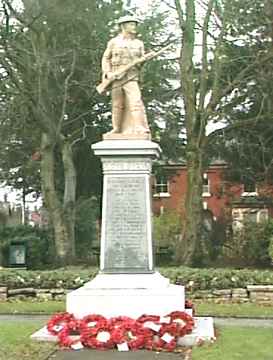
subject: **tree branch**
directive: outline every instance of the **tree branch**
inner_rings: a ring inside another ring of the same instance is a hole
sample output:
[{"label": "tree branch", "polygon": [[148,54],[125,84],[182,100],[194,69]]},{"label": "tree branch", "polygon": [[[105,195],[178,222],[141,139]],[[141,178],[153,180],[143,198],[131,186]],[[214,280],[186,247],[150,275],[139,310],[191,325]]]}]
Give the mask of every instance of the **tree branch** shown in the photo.
[{"label": "tree branch", "polygon": [[[82,135],[81,137],[74,140],[71,145],[71,148],[78,143],[78,142],[83,141],[87,138],[87,134],[86,131],[88,127],[92,127],[93,126],[89,125],[84,121],[84,125],[82,129]],[[76,134],[76,133],[80,131],[78,130],[73,133],[75,134],[72,134],[72,136]]]},{"label": "tree branch", "polygon": [[212,102],[217,98],[219,90],[219,83],[221,72],[220,51],[223,42],[225,31],[226,33],[226,19],[224,15],[222,18],[222,25],[219,36],[217,40],[216,45],[214,52],[214,57],[212,65],[212,74],[214,74],[212,89],[211,102]]},{"label": "tree branch", "polygon": [[258,65],[260,66],[261,64],[266,62],[272,59],[273,57],[273,53],[270,53],[270,54],[266,56],[262,59],[258,58],[252,63],[244,68],[221,92],[220,88],[216,93],[214,93],[209,102],[206,108],[206,117],[209,118],[210,116],[214,111],[216,107],[219,103],[223,97],[224,97],[230,93],[235,89],[236,85],[240,84],[241,81],[245,78],[246,74],[256,67]]},{"label": "tree branch", "polygon": [[75,69],[76,59],[76,53],[74,49],[72,55],[73,55],[72,60],[72,62],[70,68],[70,72],[66,78],[64,84],[64,91],[62,107],[61,116],[60,116],[58,125],[57,130],[58,135],[61,131],[62,125],[64,120],[64,116],[66,111],[67,98],[68,92],[69,82],[74,73]]},{"label": "tree branch", "polygon": [[185,27],[185,22],[183,10],[181,5],[180,0],[175,0],[175,5],[178,15],[180,27],[183,30]]},{"label": "tree branch", "polygon": [[258,121],[268,120],[268,116],[263,116],[261,117],[256,117],[249,119],[241,121],[238,121],[234,123],[230,124],[225,127],[214,131],[208,135],[206,137],[206,144],[210,142],[221,134],[224,134],[232,131],[239,128],[248,128],[251,126],[256,126]]},{"label": "tree branch", "polygon": [[202,63],[200,81],[200,93],[198,109],[200,113],[203,111],[206,93],[207,93],[208,71],[208,61],[207,57],[208,49],[207,41],[208,35],[208,30],[209,22],[213,8],[214,0],[209,0],[207,11],[205,16],[204,21],[202,28]]},{"label": "tree branch", "polygon": [[32,26],[36,21],[36,20],[40,18],[42,14],[41,12],[32,19],[30,23],[27,23],[22,16],[19,15],[19,14],[14,8],[9,0],[3,0],[4,4],[3,3],[3,7],[5,3],[7,6],[10,12],[20,23],[26,27],[30,28],[35,31],[34,27]]}]

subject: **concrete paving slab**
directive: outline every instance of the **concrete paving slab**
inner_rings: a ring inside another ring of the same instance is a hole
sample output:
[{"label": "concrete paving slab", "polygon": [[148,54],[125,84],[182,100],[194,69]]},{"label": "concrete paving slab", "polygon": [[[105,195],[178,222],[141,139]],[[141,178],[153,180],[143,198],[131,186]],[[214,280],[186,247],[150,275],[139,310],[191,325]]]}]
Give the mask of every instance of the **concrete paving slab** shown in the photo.
[{"label": "concrete paving slab", "polygon": [[148,351],[137,351],[121,352],[114,350],[101,351],[91,350],[69,351],[58,351],[52,355],[48,360],[191,360],[191,350],[189,349],[184,353],[173,353]]}]

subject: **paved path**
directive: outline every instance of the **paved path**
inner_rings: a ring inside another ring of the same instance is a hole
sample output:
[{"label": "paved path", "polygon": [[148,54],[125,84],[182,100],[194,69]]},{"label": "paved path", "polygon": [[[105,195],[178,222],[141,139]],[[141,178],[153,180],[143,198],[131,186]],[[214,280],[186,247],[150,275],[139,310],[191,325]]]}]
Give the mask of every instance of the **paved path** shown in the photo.
[{"label": "paved path", "polygon": [[[239,318],[225,317],[221,318],[217,317],[213,317],[215,325],[234,326],[239,326],[260,327],[273,328],[273,319],[249,318]],[[50,317],[50,315],[21,315],[15,314],[17,315],[0,315],[0,322],[5,321],[17,321],[15,322],[21,321],[36,322],[38,321],[46,323]]]},{"label": "paved path", "polygon": [[214,318],[214,321],[215,325],[233,326],[260,327],[273,328],[273,319],[269,319],[249,318],[251,319],[245,318]]},{"label": "paved path", "polygon": [[139,351],[121,352],[109,350],[107,351],[83,350],[79,351],[58,351],[49,357],[47,360],[109,360],[191,360],[191,350],[188,350],[187,354],[179,353],[170,353],[162,352],[158,353],[153,351],[145,351],[141,350]]}]

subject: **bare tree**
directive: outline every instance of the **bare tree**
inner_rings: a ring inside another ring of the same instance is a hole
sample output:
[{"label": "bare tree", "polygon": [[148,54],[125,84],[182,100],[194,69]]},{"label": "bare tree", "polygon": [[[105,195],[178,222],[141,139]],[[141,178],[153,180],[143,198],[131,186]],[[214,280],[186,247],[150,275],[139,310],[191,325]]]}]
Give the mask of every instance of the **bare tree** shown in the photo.
[{"label": "bare tree", "polygon": [[[182,263],[189,264],[200,264],[205,250],[202,234],[202,175],[207,145],[214,135],[207,135],[206,128],[209,123],[228,120],[227,109],[231,109],[244,104],[247,98],[247,90],[253,82],[254,69],[262,65],[272,61],[272,51],[266,51],[254,53],[248,52],[241,52],[240,48],[247,45],[250,47],[258,41],[259,26],[253,20],[257,16],[262,16],[263,8],[252,2],[247,1],[243,3],[231,0],[174,0],[175,7],[178,17],[181,34],[181,51],[179,60],[181,79],[181,92],[184,104],[187,141],[186,155],[187,165],[187,190],[185,202],[185,214],[182,238],[177,253],[177,260]],[[236,126],[250,126],[258,120],[258,115],[253,119],[234,124],[228,124],[226,129]],[[247,32],[248,25],[253,21],[252,28]],[[253,12],[253,17],[249,16],[249,11]],[[241,25],[240,21],[245,24]]]},{"label": "bare tree", "polygon": [[75,255],[75,208],[77,180],[73,146],[81,135],[82,127],[78,119],[83,116],[84,108],[80,108],[81,101],[80,96],[86,98],[90,96],[90,86],[89,81],[95,77],[92,73],[91,66],[83,73],[81,61],[86,60],[89,52],[80,46],[80,39],[84,41],[89,35],[84,31],[81,39],[77,38],[79,30],[85,29],[84,24],[91,27],[86,30],[92,35],[94,23],[90,22],[89,13],[95,14],[96,4],[91,4],[87,1],[81,14],[82,23],[80,29],[75,29],[79,22],[74,15],[71,1],[64,13],[62,1],[52,4],[42,0],[38,1],[24,0],[24,11],[17,12],[12,6],[12,2],[8,0],[3,0],[3,6],[6,27],[2,29],[0,62],[6,76],[6,81],[1,90],[10,92],[9,105],[10,117],[12,112],[20,114],[21,120],[30,128],[38,130],[29,132],[29,136],[39,136],[39,148],[41,164],[41,183],[43,199],[53,226],[55,238],[56,257],[60,264],[73,262]]}]

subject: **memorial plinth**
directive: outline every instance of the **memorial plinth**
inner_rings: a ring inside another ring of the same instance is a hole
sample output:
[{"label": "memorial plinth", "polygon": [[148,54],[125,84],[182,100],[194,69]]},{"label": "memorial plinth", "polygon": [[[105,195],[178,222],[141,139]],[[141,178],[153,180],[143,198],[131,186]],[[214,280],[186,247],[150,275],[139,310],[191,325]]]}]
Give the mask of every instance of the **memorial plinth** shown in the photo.
[{"label": "memorial plinth", "polygon": [[123,315],[135,318],[143,314],[165,315],[172,311],[184,311],[184,287],[170,284],[169,280],[154,270],[152,236],[151,189],[151,177],[152,161],[159,157],[161,151],[157,143],[147,140],[105,140],[92,146],[96,155],[100,156],[103,168],[103,196],[100,271],[96,278],[86,284],[81,288],[72,292],[67,295],[67,311],[80,318],[85,315],[92,314],[100,314],[107,317]]},{"label": "memorial plinth", "polygon": [[104,177],[102,219],[101,252],[100,270],[105,273],[145,273],[153,271],[153,256],[152,239],[150,179],[152,160],[159,156],[160,150],[158,145],[150,141],[126,140],[109,140],[98,143],[93,146],[96,155],[100,156],[102,161]]}]

